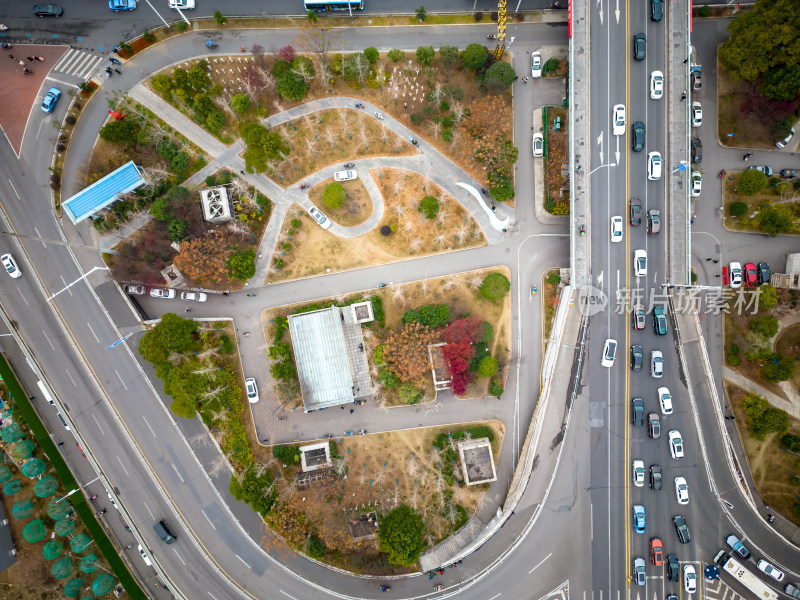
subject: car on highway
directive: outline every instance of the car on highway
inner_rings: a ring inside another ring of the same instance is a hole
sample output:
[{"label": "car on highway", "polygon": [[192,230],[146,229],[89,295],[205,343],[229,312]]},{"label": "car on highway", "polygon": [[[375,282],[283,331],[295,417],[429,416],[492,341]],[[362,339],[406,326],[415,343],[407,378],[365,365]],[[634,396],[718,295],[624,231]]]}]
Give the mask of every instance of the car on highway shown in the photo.
[{"label": "car on highway", "polygon": [[652,464],[649,469],[649,486],[651,490],[658,491],[662,489],[663,481],[663,477],[661,467],[656,464]]},{"label": "car on highway", "polygon": [[318,224],[321,228],[325,229],[329,229],[331,226],[331,221],[318,209],[314,206],[311,206],[308,210],[310,215]]},{"label": "car on highway", "polygon": [[674,483],[677,502],[681,505],[689,504],[689,496],[688,485],[685,478],[680,476],[674,478]]},{"label": "car on highway", "polygon": [[692,159],[693,163],[698,164],[702,162],[702,142],[700,138],[692,138],[691,143],[691,151]]},{"label": "car on highway", "polygon": [[659,152],[653,151],[648,154],[647,175],[648,180],[659,180],[662,175],[662,158]]},{"label": "car on highway", "polygon": [[684,457],[684,452],[683,441],[680,432],[677,430],[671,430],[668,434],[670,450],[670,453],[673,459],[679,459]]},{"label": "car on highway", "polygon": [[600,364],[604,367],[610,368],[614,363],[616,353],[617,345],[617,340],[610,338],[605,341],[603,352],[603,356]]},{"label": "car on highway", "polygon": [[[677,582],[679,579],[679,568],[680,570],[679,561],[677,555],[673,554],[667,554],[667,573],[668,577],[671,582]],[[677,600],[675,596],[671,594],[671,596]],[[669,595],[666,599],[669,600]]]},{"label": "car on highway", "polygon": [[126,293],[132,295],[144,295],[147,290],[146,286],[142,285],[136,285],[130,284],[132,285],[126,285],[125,288]]},{"label": "car on highway", "polygon": [[33,6],[33,15],[41,18],[48,16],[59,17],[63,15],[63,10],[61,6],[57,4],[37,4]]},{"label": "car on highway", "polygon": [[345,170],[339,171],[334,173],[334,180],[337,182],[353,180],[357,177],[357,172],[354,170]]},{"label": "car on highway", "polygon": [[755,264],[751,263],[746,263],[744,267],[744,284],[748,287],[757,287],[757,272]]},{"label": "car on highway", "polygon": [[632,323],[635,330],[644,330],[646,323],[646,317],[644,307],[641,303],[634,306],[632,314]]},{"label": "car on highway", "polygon": [[651,99],[660,99],[663,97],[664,83],[664,79],[662,71],[652,71],[650,78],[650,95]]},{"label": "car on highway", "polygon": [[659,350],[651,350],[651,376],[654,378],[661,378],[663,375],[663,353]]},{"label": "car on highway", "polygon": [[757,566],[759,570],[760,570],[777,581],[782,581],[786,575],[783,572],[764,559],[762,559],[757,562]]},{"label": "car on highway", "polygon": [[152,563],[149,557],[145,552],[143,548],[140,544],[137,544],[138,548],[138,551],[144,562],[147,567],[152,567]]},{"label": "car on highway", "polygon": [[652,538],[650,542],[651,556],[651,561],[653,565],[659,567],[663,566],[663,545],[662,541],[658,538]]},{"label": "car on highway", "polygon": [[17,265],[16,261],[10,253],[7,253],[0,256],[0,262],[10,277],[15,279],[21,277],[22,275],[21,271]]},{"label": "car on highway", "polygon": [[784,587],[784,592],[792,598],[795,599],[800,599],[800,584],[794,583],[796,584],[786,584]]},{"label": "car on highway", "polygon": [[767,165],[754,165],[747,168],[750,170],[755,170],[763,173],[768,177],[773,175],[773,168]]},{"label": "car on highway", "polygon": [[245,385],[248,401],[252,404],[259,402],[259,397],[257,385],[255,378],[247,378],[245,381]]},{"label": "car on highway", "polygon": [[655,306],[653,309],[653,328],[656,335],[666,335],[668,331],[665,309],[663,306]]},{"label": "car on highway", "polygon": [[633,482],[636,487],[643,487],[645,478],[645,469],[643,460],[635,459],[632,464]]},{"label": "car on highway", "polygon": [[661,227],[661,223],[660,212],[658,209],[649,209],[647,216],[647,234],[651,236],[657,235],[660,231]]},{"label": "car on highway", "polygon": [[108,4],[110,9],[115,12],[119,11],[123,11],[134,10],[136,7],[136,0],[109,0]]},{"label": "car on highway", "polygon": [[702,177],[700,172],[693,171],[691,175],[691,194],[693,197],[697,197],[701,195],[702,181]]},{"label": "car on highway", "polygon": [[633,37],[633,58],[637,61],[641,61],[645,60],[646,56],[646,37],[645,33],[636,33]]},{"label": "car on highway", "polygon": [[61,412],[57,410],[57,417],[60,422],[64,428],[68,431],[72,431],[71,430]]},{"label": "car on highway", "polygon": [[624,228],[623,225],[623,218],[620,216],[613,216],[610,221],[611,227],[610,232],[611,238],[611,242],[617,243],[622,241]]},{"label": "car on highway", "polygon": [[195,9],[195,0],[169,0],[169,9],[191,10]]},{"label": "car on highway", "polygon": [[695,593],[697,589],[697,577],[694,565],[689,564],[685,564],[683,568],[684,578],[684,588],[687,593]]},{"label": "car on highway", "polygon": [[107,496],[110,503],[111,503],[112,507],[118,510],[119,510],[119,508],[116,503],[110,492],[107,491]]},{"label": "car on highway", "polygon": [[55,87],[51,87],[46,94],[42,102],[41,108],[43,112],[47,113],[51,113],[54,109],[62,93],[59,89]]},{"label": "car on highway", "polygon": [[533,134],[532,143],[532,152],[534,157],[542,157],[544,148],[543,135],[540,131]]},{"label": "car on highway", "polygon": [[636,532],[641,534],[645,533],[646,525],[646,515],[644,506],[638,504],[633,506],[633,522],[634,528]]},{"label": "car on highway", "polygon": [[632,150],[636,152],[643,151],[645,147],[646,133],[644,122],[638,121],[633,123],[632,128]]},{"label": "car on highway", "polygon": [[643,349],[641,345],[632,345],[630,350],[631,358],[631,369],[635,372],[641,371],[643,363]]},{"label": "car on highway", "polygon": [[612,113],[612,133],[616,136],[620,136],[625,134],[626,114],[626,110],[624,104],[618,104],[613,106]]},{"label": "car on highway", "polygon": [[634,250],[634,273],[636,277],[647,277],[647,254],[646,250],[640,249]]},{"label": "car on highway", "polygon": [[702,124],[702,107],[700,102],[693,102],[691,106],[691,123],[692,127],[700,127]]},{"label": "car on highway", "polygon": [[629,204],[629,221],[632,226],[637,226],[641,224],[642,207],[640,198],[631,198]]},{"label": "car on highway", "polygon": [[731,262],[729,265],[730,287],[735,289],[740,287],[742,283],[742,270],[740,262]]},{"label": "car on highway", "polygon": [[542,66],[541,55],[539,51],[531,53],[531,77],[535,79],[536,78],[540,78],[542,74]]},{"label": "car on highway", "polygon": [[673,518],[673,522],[676,532],[678,538],[680,542],[685,544],[691,541],[689,530],[685,518],[681,515],[675,515]]},{"label": "car on highway", "polygon": [[781,148],[783,148],[789,143],[793,136],[794,136],[795,132],[794,128],[791,128],[789,134],[783,139],[777,142],[776,143],[776,147]]},{"label": "car on highway", "polygon": [[702,72],[699,66],[692,66],[693,69],[691,73],[691,79],[692,91],[697,92],[701,91],[702,85]]},{"label": "car on highway", "polygon": [[207,294],[203,292],[181,292],[180,296],[181,300],[187,301],[202,302],[207,302],[208,298]]},{"label": "car on highway", "polygon": [[787,179],[800,177],[800,169],[784,169],[780,171],[780,177]]},{"label": "car on highway", "polygon": [[673,407],[671,395],[667,387],[659,387],[657,391],[660,407],[661,411],[663,415],[670,415],[673,411]]},{"label": "car on highway", "polygon": [[646,583],[646,564],[644,559],[640,557],[635,557],[633,561],[633,567],[634,583],[638,586],[644,586]]},{"label": "car on highway", "polygon": [[650,12],[651,20],[657,22],[662,20],[663,16],[663,0],[650,0]]},{"label": "car on highway", "polygon": [[167,299],[174,299],[176,296],[176,292],[174,289],[152,288],[149,293],[150,297],[154,298]]},{"label": "car on highway", "polygon": [[642,399],[637,397],[632,400],[631,420],[634,426],[643,426],[644,422],[644,403]]},{"label": "car on highway", "polygon": [[762,262],[758,263],[757,270],[757,281],[758,285],[762,285],[770,282],[770,269],[768,263]]},{"label": "car on highway", "polygon": [[742,558],[746,560],[750,558],[752,555],[750,551],[739,539],[736,535],[730,534],[725,539],[726,543]]},{"label": "car on highway", "polygon": [[654,412],[648,414],[648,434],[650,438],[655,439],[659,439],[660,435],[661,427],[659,415]]}]

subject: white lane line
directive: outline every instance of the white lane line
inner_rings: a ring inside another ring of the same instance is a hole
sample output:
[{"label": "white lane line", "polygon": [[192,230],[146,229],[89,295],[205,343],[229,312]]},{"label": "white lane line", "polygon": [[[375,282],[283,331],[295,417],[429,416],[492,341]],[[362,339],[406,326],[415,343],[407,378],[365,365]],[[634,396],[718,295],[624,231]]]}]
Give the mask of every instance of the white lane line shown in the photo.
[{"label": "white lane line", "polygon": [[177,549],[173,548],[173,550],[178,558],[185,567],[186,564],[184,560],[183,560],[177,552]]},{"label": "white lane line", "polygon": [[593,505],[594,504],[590,503],[590,539],[593,540]]},{"label": "white lane line", "polygon": [[[65,288],[66,287],[69,286],[63,276],[62,274],[60,277]],[[71,289],[67,292],[72,296]]]},{"label": "white lane line", "polygon": [[282,590],[280,590],[280,593],[293,600],[298,600],[293,596]]},{"label": "white lane line", "polygon": [[126,477],[130,477],[129,473],[128,472],[125,468],[125,466],[123,462],[121,460],[118,454],[117,457],[116,457],[122,469],[126,476]]},{"label": "white lane line", "polygon": [[237,554],[236,557],[249,569],[251,569],[251,566],[242,559],[242,557]]},{"label": "white lane line", "polygon": [[182,484],[185,484],[185,481],[175,467],[174,463],[170,463],[170,465]]},{"label": "white lane line", "polygon": [[499,593],[497,594],[488,600],[494,600],[502,595]]},{"label": "white lane line", "polygon": [[55,351],[55,348],[52,342],[47,334],[43,329],[42,332],[43,335],[50,345],[53,351]]},{"label": "white lane line", "polygon": [[155,516],[151,510],[150,509],[148,504],[145,504],[145,507],[149,514],[152,520],[156,520],[155,517]]},{"label": "white lane line", "polygon": [[127,391],[128,388],[127,387],[124,382],[124,381],[121,376],[116,369],[114,370],[122,385],[125,390]]},{"label": "white lane line", "polygon": [[105,434],[95,414],[93,412],[92,417],[94,419],[99,430],[102,435],[106,435]]},{"label": "white lane line", "polygon": [[[34,228],[33,228],[38,238],[42,238],[41,234],[40,233],[36,227],[34,225]],[[44,248],[47,248],[47,246],[45,242],[40,239],[41,242]],[[62,275],[62,279],[63,281],[63,277]]]},{"label": "white lane line", "polygon": [[77,389],[77,387],[76,383],[73,378],[69,370],[67,370],[65,371],[73,386]]},{"label": "white lane line", "polygon": [[154,438],[156,437],[155,433],[154,432],[146,418],[143,417],[143,420],[147,426]]},{"label": "white lane line", "polygon": [[208,522],[212,527],[212,528],[216,530],[216,528],[207,515],[204,510],[201,510],[201,511],[203,515],[207,520]]},{"label": "white lane line", "polygon": [[22,299],[26,306],[30,306],[30,305],[25,295],[19,287],[17,287],[16,290],[20,297]]},{"label": "white lane line", "polygon": [[209,590],[208,595],[215,600],[217,600],[215,596],[214,596]]},{"label": "white lane line", "polygon": [[552,556],[552,552],[551,552],[535,566],[529,571],[528,570],[528,574],[530,574],[540,566],[547,560]]},{"label": "white lane line", "polygon": [[86,322],[87,326],[95,338],[98,343],[99,343],[99,339],[93,330],[89,322]]}]

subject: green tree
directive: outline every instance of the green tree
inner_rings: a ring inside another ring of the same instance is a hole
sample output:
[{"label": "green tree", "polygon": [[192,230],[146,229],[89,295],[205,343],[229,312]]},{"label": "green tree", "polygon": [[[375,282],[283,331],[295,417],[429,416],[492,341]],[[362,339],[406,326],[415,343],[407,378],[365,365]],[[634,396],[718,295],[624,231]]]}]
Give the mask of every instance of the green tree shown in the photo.
[{"label": "green tree", "polygon": [[155,90],[165,96],[169,96],[173,88],[173,83],[169,76],[163,74],[159,74],[152,77],[151,83]]},{"label": "green tree", "polygon": [[495,378],[491,380],[489,387],[489,391],[488,389],[490,395],[500,397],[504,390],[501,379]]},{"label": "green tree", "polygon": [[139,354],[146,360],[156,367],[165,363],[172,352],[181,353],[196,350],[199,344],[194,335],[198,327],[198,323],[192,320],[186,319],[172,313],[166,313],[161,318],[160,322],[154,327],[145,333],[139,343]]},{"label": "green tree", "polygon": [[275,445],[272,450],[272,453],[275,458],[286,464],[296,466],[301,463],[301,458],[299,449],[295,446],[291,445]]},{"label": "green tree", "polygon": [[776,318],[771,315],[765,314],[765,315],[754,317],[750,320],[749,327],[751,331],[767,338],[771,338],[777,334],[779,328],[779,324]]},{"label": "green tree", "polygon": [[173,216],[169,199],[166,197],[162,197],[155,200],[151,205],[149,211],[152,217],[159,221],[168,222]]},{"label": "green tree", "polygon": [[758,216],[758,222],[761,230],[773,237],[791,230],[793,223],[793,214],[790,208],[784,204],[773,205],[763,208]]},{"label": "green tree", "polygon": [[416,61],[423,66],[427,66],[431,65],[435,57],[435,52],[433,46],[421,46],[417,48],[415,55]]},{"label": "green tree", "polygon": [[231,99],[230,105],[232,110],[236,113],[240,114],[245,112],[249,108],[250,104],[250,99],[243,94],[235,94]]},{"label": "green tree", "polygon": [[269,470],[260,470],[251,464],[244,472],[241,478],[232,477],[229,484],[229,491],[235,499],[249,504],[253,510],[263,516],[269,512],[277,497],[273,484],[273,476]]},{"label": "green tree", "polygon": [[425,21],[425,20],[427,16],[426,10],[424,6],[420,6],[416,11],[416,16],[419,21]]},{"label": "green tree", "polygon": [[506,89],[511,86],[516,75],[512,66],[505,62],[497,62],[487,69],[484,79],[484,83],[488,89],[497,90],[501,90]]},{"label": "green tree", "polygon": [[397,388],[400,384],[400,380],[396,373],[389,368],[384,366],[380,366],[378,376],[380,380],[384,387],[388,389],[393,389]]},{"label": "green tree", "polygon": [[246,123],[241,126],[240,131],[247,147],[244,154],[248,170],[252,169],[258,172],[263,172],[267,167],[267,161],[278,158],[281,153],[288,154],[289,147],[280,135],[257,123]]},{"label": "green tree", "polygon": [[461,61],[461,57],[457,46],[443,45],[439,49],[439,61],[441,65],[447,69],[455,68]]},{"label": "green tree", "polygon": [[433,196],[425,196],[420,202],[418,209],[418,211],[424,214],[429,219],[434,219],[438,214],[440,206],[439,200]]},{"label": "green tree", "polygon": [[399,385],[398,390],[399,399],[406,405],[411,405],[416,404],[422,400],[423,394],[417,387],[409,383],[404,383]]},{"label": "green tree", "polygon": [[380,550],[387,555],[390,564],[404,566],[413,566],[426,546],[423,540],[424,524],[420,516],[410,507],[406,505],[400,505],[381,518],[379,522],[378,534],[380,545]]},{"label": "green tree", "polygon": [[394,63],[395,63],[405,60],[405,51],[398,49],[391,49],[388,53],[388,58]]},{"label": "green tree", "polygon": [[[213,132],[219,131],[223,127],[225,123],[225,115],[220,111],[215,109],[210,111],[206,117],[206,124],[209,130]],[[178,171],[182,173],[182,170]]]},{"label": "green tree", "polygon": [[345,58],[343,64],[343,73],[347,81],[356,82],[363,87],[370,70],[370,65],[369,61],[362,51],[350,55]]},{"label": "green tree", "polygon": [[315,10],[308,10],[306,14],[307,19],[312,23],[316,23],[318,19],[318,16]]},{"label": "green tree", "polygon": [[480,292],[483,297],[492,301],[497,301],[503,298],[510,290],[511,284],[507,277],[502,273],[498,272],[494,272],[489,274],[484,278],[480,287]]},{"label": "green tree", "polygon": [[469,44],[463,52],[461,58],[463,66],[470,69],[477,70],[484,66],[488,58],[488,52],[486,48],[480,44],[475,43],[473,44]]},{"label": "green tree", "polygon": [[777,289],[768,284],[766,285],[759,286],[758,290],[759,294],[758,301],[758,311],[759,313],[771,310],[778,302]]},{"label": "green tree", "polygon": [[486,356],[481,359],[478,365],[478,371],[482,376],[486,377],[490,377],[494,375],[498,370],[498,361],[491,356]]},{"label": "green tree", "polygon": [[559,272],[557,271],[553,271],[548,275],[547,280],[549,284],[554,285],[558,285],[561,281],[561,276]]},{"label": "green tree", "polygon": [[218,10],[214,12],[213,16],[217,23],[221,25],[223,25],[226,23],[226,19],[219,10]]},{"label": "green tree", "polygon": [[120,144],[127,146],[133,144],[137,138],[138,128],[133,120],[129,119],[125,119],[117,121],[115,120],[109,122],[100,129],[99,134],[100,138],[108,142]]},{"label": "green tree", "polygon": [[182,219],[176,217],[170,219],[167,224],[168,235],[173,242],[178,242],[184,239],[189,226],[188,222]]},{"label": "green tree", "polygon": [[305,97],[307,90],[307,85],[301,76],[292,71],[286,71],[277,78],[276,90],[279,95],[285,99],[293,101],[300,100]]},{"label": "green tree", "polygon": [[363,54],[367,58],[368,62],[372,65],[376,64],[380,56],[380,55],[377,49],[373,47],[369,47],[364,49]]},{"label": "green tree", "polygon": [[308,538],[305,550],[306,555],[313,559],[318,560],[323,558],[327,552],[327,548],[319,537],[313,535]]},{"label": "green tree", "polygon": [[188,74],[186,70],[180,67],[176,67],[173,71],[172,75],[172,79],[174,84],[174,88],[181,89],[188,89]]},{"label": "green tree", "polygon": [[255,275],[255,252],[251,249],[232,253],[228,260],[228,267],[229,273],[232,279],[242,281],[246,281]]},{"label": "green tree", "polygon": [[491,340],[494,334],[494,329],[492,325],[488,321],[484,321],[482,324],[483,329],[483,333],[481,337],[481,343],[486,344]]},{"label": "green tree", "polygon": [[737,201],[730,204],[729,211],[730,215],[735,217],[739,217],[743,216],[747,213],[748,207],[747,203],[742,201]]},{"label": "green tree", "polygon": [[205,92],[213,84],[205,69],[198,64],[187,71],[187,83],[195,92]]},{"label": "green tree", "polygon": [[754,169],[747,169],[740,174],[736,183],[736,187],[738,192],[748,196],[753,195],[763,190],[767,184],[767,176],[763,173]]},{"label": "green tree", "polygon": [[760,371],[761,378],[770,382],[786,381],[792,378],[795,368],[795,360],[790,356],[784,356],[780,354],[772,354],[766,360]]},{"label": "green tree", "polygon": [[342,185],[336,181],[326,186],[322,196],[323,202],[329,207],[333,209],[340,209],[346,200],[346,193]]}]

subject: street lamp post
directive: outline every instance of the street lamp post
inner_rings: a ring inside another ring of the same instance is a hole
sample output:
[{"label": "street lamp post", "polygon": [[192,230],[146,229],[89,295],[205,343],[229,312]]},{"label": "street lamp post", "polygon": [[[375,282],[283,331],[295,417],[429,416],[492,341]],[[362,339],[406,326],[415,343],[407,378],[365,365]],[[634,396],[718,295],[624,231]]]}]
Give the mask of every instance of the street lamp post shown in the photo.
[{"label": "street lamp post", "polygon": [[600,169],[604,167],[614,167],[618,165],[615,163],[610,163],[608,164],[604,164],[600,165],[591,171],[587,174],[587,177],[592,175],[595,172]]}]

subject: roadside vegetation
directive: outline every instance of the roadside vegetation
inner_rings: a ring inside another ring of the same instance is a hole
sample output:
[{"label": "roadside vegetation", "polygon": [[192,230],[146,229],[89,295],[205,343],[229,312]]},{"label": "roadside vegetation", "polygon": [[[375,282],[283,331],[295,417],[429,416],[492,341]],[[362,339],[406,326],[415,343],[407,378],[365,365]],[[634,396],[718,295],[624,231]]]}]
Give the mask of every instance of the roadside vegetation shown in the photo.
[{"label": "roadside vegetation", "polygon": [[766,233],[773,237],[782,234],[800,234],[800,179],[785,180],[778,177],[769,177],[758,171],[749,169],[739,173],[729,173],[723,183],[724,224],[727,229],[735,231],[753,231]]},{"label": "roadside vegetation", "polygon": [[568,128],[567,109],[560,107],[544,107],[543,112],[543,121],[546,125],[545,140],[545,156],[539,159],[543,168],[545,191],[546,196],[544,206],[547,212],[556,215],[568,215],[570,208],[570,179],[568,153]]}]

